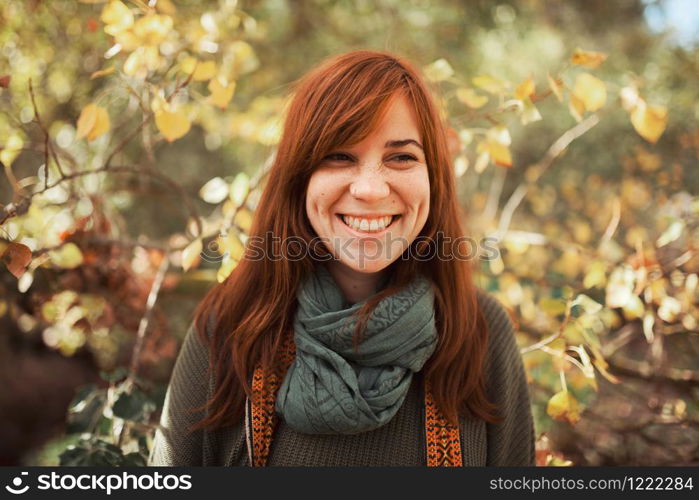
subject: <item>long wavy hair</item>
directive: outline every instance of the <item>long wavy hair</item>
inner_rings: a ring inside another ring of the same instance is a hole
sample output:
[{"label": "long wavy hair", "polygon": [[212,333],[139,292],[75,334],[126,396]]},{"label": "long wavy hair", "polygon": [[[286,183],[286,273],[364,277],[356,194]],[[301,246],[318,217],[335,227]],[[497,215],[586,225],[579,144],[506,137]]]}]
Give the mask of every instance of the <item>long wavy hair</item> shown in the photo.
[{"label": "long wavy hair", "polygon": [[[254,241],[272,235],[280,242],[293,237],[310,243],[316,235],[306,215],[305,200],[309,178],[324,157],[335,148],[361,141],[371,133],[396,93],[402,93],[412,105],[422,137],[430,184],[430,207],[425,226],[408,251],[416,251],[427,241],[437,241],[440,234],[454,241],[465,236],[460,222],[463,218],[456,196],[455,181],[444,125],[428,88],[418,69],[404,59],[385,52],[358,50],[327,59],[295,82],[293,97],[287,107],[282,136],[248,236]],[[210,352],[210,369],[215,377],[215,389],[205,405],[196,410],[205,412],[204,417],[192,427],[214,429],[238,423],[243,417],[246,396],[252,397],[251,378],[257,363],[271,370],[278,366],[283,337],[293,331],[297,287],[314,268],[313,254],[301,259],[251,259],[249,246],[245,255],[226,280],[212,287],[194,311],[195,328]],[[487,398],[484,373],[487,348],[487,325],[478,304],[471,262],[460,258],[442,259],[435,257],[431,259],[398,259],[391,264],[392,280],[390,285],[370,298],[359,312],[359,323],[355,337],[356,343],[372,310],[380,300],[402,288],[419,272],[432,279],[435,295],[435,318],[438,334],[437,348],[423,368],[425,378],[431,382],[434,401],[448,420],[455,425],[461,415],[496,422],[502,418],[495,413],[497,409]]]}]

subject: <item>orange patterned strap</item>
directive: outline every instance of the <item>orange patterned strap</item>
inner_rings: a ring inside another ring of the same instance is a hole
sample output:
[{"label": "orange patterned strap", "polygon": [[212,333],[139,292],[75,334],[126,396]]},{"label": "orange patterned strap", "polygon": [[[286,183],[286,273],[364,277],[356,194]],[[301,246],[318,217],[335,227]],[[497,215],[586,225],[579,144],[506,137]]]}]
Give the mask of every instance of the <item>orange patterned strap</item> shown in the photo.
[{"label": "orange patterned strap", "polygon": [[[267,374],[259,364],[254,371],[252,385],[253,401],[246,401],[246,434],[248,438],[248,452],[252,466],[261,467],[266,465],[277,420],[275,409],[276,396],[287,369],[295,358],[295,348],[291,334],[286,336],[284,345],[281,370]],[[425,380],[425,431],[427,450],[427,466],[462,466],[461,440],[458,426],[451,425],[441,414],[433,400],[429,382]]]},{"label": "orange patterned strap", "polygon": [[441,415],[433,399],[430,382],[425,380],[425,427],[427,450],[427,467],[458,467],[462,466],[462,456],[460,434],[459,428],[449,423],[447,419]]},{"label": "orange patterned strap", "polygon": [[253,401],[246,401],[246,430],[248,437],[248,452],[252,466],[261,467],[266,465],[277,420],[275,409],[276,396],[285,374],[295,357],[295,347],[292,336],[288,333],[283,341],[281,363],[281,368],[268,374],[259,364],[255,369],[253,376],[252,387]]}]

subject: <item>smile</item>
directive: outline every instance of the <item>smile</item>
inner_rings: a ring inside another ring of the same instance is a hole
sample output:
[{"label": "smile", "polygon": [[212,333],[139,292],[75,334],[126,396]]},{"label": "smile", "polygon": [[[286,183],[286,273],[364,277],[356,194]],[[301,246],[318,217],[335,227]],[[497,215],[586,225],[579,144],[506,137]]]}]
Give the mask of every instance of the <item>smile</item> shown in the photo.
[{"label": "smile", "polygon": [[376,216],[368,217],[354,216],[346,214],[337,214],[338,218],[347,226],[353,230],[358,232],[369,233],[373,233],[382,232],[393,224],[400,216],[400,214],[391,214],[383,216]]}]

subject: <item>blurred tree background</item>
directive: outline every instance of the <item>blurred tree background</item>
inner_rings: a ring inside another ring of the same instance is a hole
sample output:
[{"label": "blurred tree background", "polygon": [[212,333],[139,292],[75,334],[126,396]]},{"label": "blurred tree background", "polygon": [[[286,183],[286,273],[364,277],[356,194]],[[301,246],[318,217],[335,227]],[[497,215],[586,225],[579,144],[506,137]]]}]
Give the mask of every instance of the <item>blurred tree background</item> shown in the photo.
[{"label": "blurred tree background", "polygon": [[210,285],[227,277],[240,257],[274,148],[292,82],[328,55],[361,48],[387,49],[416,62],[430,79],[450,127],[454,166],[470,234],[493,239],[500,251],[498,258],[481,261],[480,285],[497,296],[512,313],[527,368],[536,419],[538,463],[542,465],[632,465],[699,464],[699,203],[698,48],[699,11],[691,0],[456,1],[216,0],[6,0],[0,7],[0,250],[0,464],[145,464],[172,366],[195,305]]}]

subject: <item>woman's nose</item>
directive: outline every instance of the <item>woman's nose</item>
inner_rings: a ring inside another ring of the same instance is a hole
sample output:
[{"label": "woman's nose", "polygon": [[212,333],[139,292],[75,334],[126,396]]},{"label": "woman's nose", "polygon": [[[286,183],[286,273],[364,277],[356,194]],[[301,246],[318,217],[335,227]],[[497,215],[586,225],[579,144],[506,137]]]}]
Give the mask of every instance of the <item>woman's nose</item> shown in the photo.
[{"label": "woman's nose", "polygon": [[364,166],[360,169],[357,177],[350,185],[350,194],[356,198],[368,201],[378,200],[384,198],[390,194],[390,188],[383,174],[383,165],[380,164],[373,167]]}]

